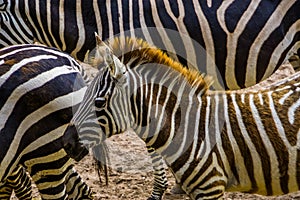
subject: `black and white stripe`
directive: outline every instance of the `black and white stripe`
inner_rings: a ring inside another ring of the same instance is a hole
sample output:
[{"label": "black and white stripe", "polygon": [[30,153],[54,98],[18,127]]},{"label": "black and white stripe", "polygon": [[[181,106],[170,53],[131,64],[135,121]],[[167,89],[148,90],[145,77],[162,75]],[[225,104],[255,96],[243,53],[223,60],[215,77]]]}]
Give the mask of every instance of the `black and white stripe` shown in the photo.
[{"label": "black and white stripe", "polygon": [[11,196],[13,191],[15,192],[15,196],[19,199],[24,200],[31,200],[32,198],[32,190],[30,177],[27,175],[25,170],[20,164],[14,171],[6,180],[4,184],[0,186],[0,199],[10,199]]},{"label": "black and white stripe", "polygon": [[[225,191],[238,191],[268,195],[278,195],[300,190],[300,135],[300,73],[297,73],[262,90],[255,91],[208,91],[209,79],[192,70],[187,70],[154,48],[139,42],[134,46],[132,40],[126,44],[135,49],[132,53],[128,53],[119,59],[108,50],[104,52],[105,65],[100,71],[88,91],[65,133],[65,135],[79,135],[85,145],[102,142],[104,138],[124,132],[130,127],[144,140],[147,146],[163,157],[178,182],[187,194],[193,199],[220,199]],[[87,113],[96,113],[98,124],[88,124],[92,128],[100,125],[102,137],[95,138],[87,136],[87,131],[82,132],[80,127],[87,127],[86,120]],[[101,44],[101,48],[108,49],[105,45]],[[122,48],[117,41],[118,46]]]},{"label": "black and white stripe", "polygon": [[18,187],[12,189],[23,189],[28,191],[27,185],[22,185],[21,181],[28,178],[25,173],[19,174],[18,172],[20,165],[24,166],[29,173],[36,184],[43,199],[92,199],[90,189],[82,180],[73,167],[73,162],[63,149],[61,137],[63,132],[72,116],[74,111],[72,108],[80,103],[86,88],[86,84],[83,78],[84,73],[80,65],[70,56],[55,49],[50,48],[38,45],[16,45],[0,49],[0,91],[1,95],[0,102],[0,142],[1,146],[0,157],[0,175],[1,185],[8,188],[13,186],[8,182],[13,179],[14,173],[18,173],[18,177],[13,184]]},{"label": "black and white stripe", "polygon": [[299,18],[300,3],[298,0],[284,1],[278,0],[274,1],[252,0],[217,0],[213,1],[187,0],[183,1],[173,0],[149,0],[145,1],[139,0],[108,0],[87,1],[73,0],[49,1],[8,0],[1,3],[1,19],[0,42],[1,46],[6,46],[12,44],[33,42],[34,39],[44,44],[58,48],[69,53],[82,61],[88,53],[95,48],[94,32],[98,33],[103,40],[119,35],[124,35],[143,38],[148,42],[168,51],[172,55],[176,54],[188,62],[188,66],[193,66],[214,77],[214,87],[236,89],[251,86],[268,77],[287,59],[297,53],[299,46]]}]

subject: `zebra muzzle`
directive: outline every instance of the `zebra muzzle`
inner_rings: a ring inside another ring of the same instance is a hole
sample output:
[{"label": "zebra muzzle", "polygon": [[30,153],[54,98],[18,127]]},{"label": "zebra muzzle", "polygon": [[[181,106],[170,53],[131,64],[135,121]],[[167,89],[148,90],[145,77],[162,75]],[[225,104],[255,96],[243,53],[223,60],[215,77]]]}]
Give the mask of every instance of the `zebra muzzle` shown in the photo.
[{"label": "zebra muzzle", "polygon": [[89,153],[88,149],[83,145],[82,144],[80,141],[76,127],[73,125],[69,125],[65,131],[62,138],[63,139],[63,143],[64,149],[68,155],[72,158],[77,161],[79,161],[85,156]]}]

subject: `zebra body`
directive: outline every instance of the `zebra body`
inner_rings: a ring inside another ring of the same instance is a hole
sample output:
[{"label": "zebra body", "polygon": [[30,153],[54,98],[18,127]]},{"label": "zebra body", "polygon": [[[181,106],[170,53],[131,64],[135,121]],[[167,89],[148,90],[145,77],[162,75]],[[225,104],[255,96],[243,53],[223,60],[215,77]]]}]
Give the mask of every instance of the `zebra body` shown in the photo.
[{"label": "zebra body", "polygon": [[[62,134],[73,114],[72,107],[78,105],[82,99],[86,88],[85,81],[81,78],[85,76],[79,64],[71,57],[66,54],[54,49],[38,45],[16,45],[0,49],[0,92],[1,96],[0,101],[0,142],[1,146],[0,157],[0,185],[6,188],[21,165],[25,167],[36,184],[43,199],[92,199],[90,189],[82,180],[74,168],[72,159],[65,152],[62,145]],[[27,185],[20,185],[23,178],[29,180],[24,171],[15,181],[16,189],[26,189]]]},{"label": "zebra body", "polygon": [[[122,48],[127,45],[126,54],[118,59],[104,43],[100,43],[105,63],[103,67],[88,89],[83,100],[66,131],[64,137],[80,137],[82,144],[87,145],[101,143],[105,138],[132,128],[146,144],[150,148],[163,157],[178,182],[186,193],[193,199],[215,199],[222,198],[224,191],[238,191],[268,195],[274,195],[283,194],[299,190],[300,186],[300,120],[300,86],[300,73],[291,76],[263,90],[247,92],[243,91],[209,91],[210,79],[191,69],[187,69],[172,60],[157,49],[137,40],[124,40],[118,39],[113,47]],[[75,147],[76,142],[70,143],[66,139],[64,143]],[[66,151],[72,156],[77,157],[70,148]],[[95,120],[97,124],[92,124],[91,115],[96,116]],[[87,131],[89,125],[91,130]]]},{"label": "zebra body", "polygon": [[7,0],[0,3],[1,15],[0,45],[5,46],[18,43],[31,43],[35,39],[44,44],[55,47],[67,52],[83,61],[87,54],[96,47],[94,36],[95,32],[99,34],[104,41],[117,35],[124,35],[143,38],[150,43],[155,45],[173,55],[177,55],[186,60],[189,66],[197,66],[200,70],[214,77],[214,87],[234,89],[248,87],[268,77],[287,59],[297,53],[299,46],[299,19],[300,1],[296,0],[289,1],[253,0],[246,1],[242,0],[232,0],[228,1],[218,0],[213,1],[191,0],[180,1],[172,0],[127,0],[123,1],[111,0],[95,0],[81,1],[77,0],[47,1]]}]

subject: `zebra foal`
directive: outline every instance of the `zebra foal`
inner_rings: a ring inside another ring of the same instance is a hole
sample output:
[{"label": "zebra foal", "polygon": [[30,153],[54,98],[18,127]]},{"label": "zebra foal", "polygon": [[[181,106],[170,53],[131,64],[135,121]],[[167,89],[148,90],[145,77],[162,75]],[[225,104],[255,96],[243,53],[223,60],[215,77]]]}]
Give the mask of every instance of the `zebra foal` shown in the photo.
[{"label": "zebra foal", "polygon": [[[217,199],[222,198],[224,191],[238,191],[268,195],[279,195],[299,190],[300,180],[300,73],[295,74],[265,89],[254,92],[236,91],[209,91],[211,80],[196,71],[186,69],[180,64],[172,60],[157,49],[140,40],[126,39],[116,39],[109,49],[103,42],[99,42],[99,48],[103,54],[104,63],[98,75],[87,89],[83,101],[74,115],[63,137],[67,153],[77,159],[76,153],[86,146],[91,146],[101,143],[106,138],[123,132],[131,127],[144,142],[146,146],[162,156],[178,182],[186,193],[193,199]],[[119,58],[113,54],[114,48],[128,52]],[[95,117],[94,124],[91,123],[91,116]],[[81,142],[71,139],[80,137]]]},{"label": "zebra foal", "polygon": [[[21,166],[25,167],[38,187],[42,199],[92,199],[91,191],[75,170],[73,166],[73,161],[66,153],[63,149],[61,137],[66,126],[73,114],[72,107],[79,104],[86,89],[86,84],[87,80],[84,80],[85,74],[80,65],[71,57],[66,54],[54,49],[38,45],[16,45],[0,49],[0,144],[1,148],[0,155],[0,191],[6,194],[6,198],[10,196],[11,188],[15,189],[19,198],[22,199],[31,198],[30,188],[30,184],[23,185],[21,181],[24,180],[29,181],[29,178]],[[28,196],[24,197],[19,195],[18,190],[24,190]]]}]

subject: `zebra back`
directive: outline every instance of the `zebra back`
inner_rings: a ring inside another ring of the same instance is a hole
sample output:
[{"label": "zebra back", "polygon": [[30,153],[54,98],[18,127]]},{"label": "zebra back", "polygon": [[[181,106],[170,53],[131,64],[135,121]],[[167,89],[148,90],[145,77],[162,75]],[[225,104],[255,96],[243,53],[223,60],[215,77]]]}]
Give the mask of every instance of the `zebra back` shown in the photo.
[{"label": "zebra back", "polygon": [[52,2],[48,4],[42,1],[8,0],[1,4],[1,16],[0,44],[4,46],[20,43],[31,43],[34,39],[44,44],[58,48],[71,54],[82,61],[96,46],[93,33],[98,33],[103,41],[118,36],[140,37],[166,51],[189,66],[197,68],[214,77],[216,89],[224,88],[235,89],[247,87],[267,78],[285,61],[299,52],[299,17],[300,1],[269,1],[253,0],[249,1],[235,0],[229,1],[217,0],[213,1],[191,0],[181,2],[174,0],[167,0],[159,1],[151,0],[146,2],[135,0],[118,1],[104,0],[78,2],[74,0],[66,0],[62,2]]}]

